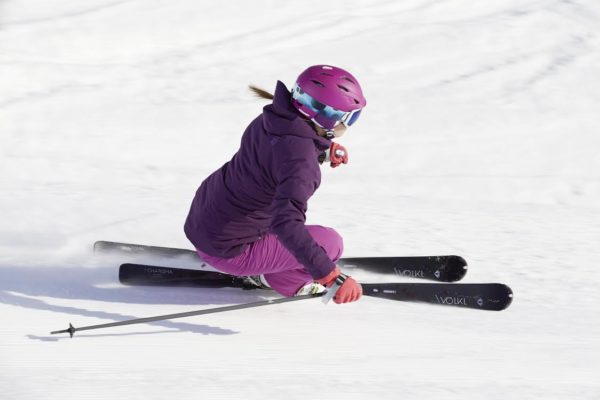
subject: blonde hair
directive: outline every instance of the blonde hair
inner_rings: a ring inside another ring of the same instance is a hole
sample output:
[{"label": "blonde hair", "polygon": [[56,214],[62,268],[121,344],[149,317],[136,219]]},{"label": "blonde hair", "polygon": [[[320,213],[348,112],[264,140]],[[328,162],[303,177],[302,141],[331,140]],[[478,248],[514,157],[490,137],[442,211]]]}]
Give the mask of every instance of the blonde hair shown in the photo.
[{"label": "blonde hair", "polygon": [[274,95],[267,91],[263,89],[257,87],[253,85],[249,85],[248,87],[253,93],[255,97],[267,100],[273,100],[274,96]]}]

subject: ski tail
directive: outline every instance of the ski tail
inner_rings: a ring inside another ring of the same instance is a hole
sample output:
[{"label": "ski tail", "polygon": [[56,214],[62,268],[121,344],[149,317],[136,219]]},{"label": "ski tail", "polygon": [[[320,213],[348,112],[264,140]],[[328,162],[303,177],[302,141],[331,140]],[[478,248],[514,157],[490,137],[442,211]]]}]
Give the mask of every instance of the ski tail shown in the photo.
[{"label": "ski tail", "polygon": [[153,246],[137,244],[106,241],[96,241],[93,247],[94,253],[115,253],[134,256],[137,255],[149,255],[157,257],[174,258],[184,256],[191,256],[198,257],[195,251],[187,249],[167,247]]}]

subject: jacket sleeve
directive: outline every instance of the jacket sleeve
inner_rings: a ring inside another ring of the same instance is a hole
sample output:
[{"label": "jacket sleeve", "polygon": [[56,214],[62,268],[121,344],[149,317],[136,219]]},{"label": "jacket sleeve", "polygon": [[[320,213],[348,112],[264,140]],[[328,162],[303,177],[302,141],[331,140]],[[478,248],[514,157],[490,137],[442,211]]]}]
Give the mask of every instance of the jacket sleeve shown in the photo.
[{"label": "jacket sleeve", "polygon": [[308,201],[320,184],[320,171],[315,150],[314,143],[310,140],[291,137],[281,139],[273,148],[274,171],[277,185],[274,199],[272,205],[272,215],[271,232],[277,235],[278,239],[315,279],[319,279],[325,276],[335,268],[335,264],[331,261],[325,251],[312,237],[305,226],[307,206]]}]

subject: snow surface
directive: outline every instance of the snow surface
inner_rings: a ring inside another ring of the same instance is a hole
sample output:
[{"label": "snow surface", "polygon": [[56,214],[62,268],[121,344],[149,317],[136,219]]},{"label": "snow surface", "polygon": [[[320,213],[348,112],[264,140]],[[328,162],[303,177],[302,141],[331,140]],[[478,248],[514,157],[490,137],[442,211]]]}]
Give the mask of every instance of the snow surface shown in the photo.
[{"label": "snow surface", "polygon": [[[184,398],[305,399],[600,399],[599,247],[600,237],[600,35],[600,2],[593,0],[458,0],[251,2],[52,0],[0,2],[0,399],[145,399]],[[272,90],[278,78],[290,85],[302,68],[318,62],[348,67],[361,81],[369,102],[360,122],[340,141],[349,148],[352,163],[336,170],[324,169],[322,186],[310,203],[309,222],[333,226],[345,237],[346,256],[460,254],[470,262],[467,282],[505,282],[516,292],[512,307],[499,313],[400,303],[369,298],[341,307],[308,301],[229,313],[79,333],[71,340],[68,335],[50,336],[49,331],[93,324],[261,300],[260,294],[229,289],[213,290],[126,288],[116,282],[117,259],[92,257],[91,244],[99,239],[189,247],[181,228],[193,193],[204,177],[232,156],[245,125],[260,112],[263,103],[252,98],[244,86],[253,83]]]}]

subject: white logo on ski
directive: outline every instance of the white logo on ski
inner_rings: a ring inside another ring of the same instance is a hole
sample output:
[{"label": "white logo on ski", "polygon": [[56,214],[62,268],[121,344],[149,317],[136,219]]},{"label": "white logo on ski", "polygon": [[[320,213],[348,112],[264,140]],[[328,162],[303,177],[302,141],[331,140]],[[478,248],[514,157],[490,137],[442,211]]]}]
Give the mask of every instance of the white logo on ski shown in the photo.
[{"label": "white logo on ski", "polygon": [[466,297],[452,297],[454,296],[441,297],[437,295],[434,296],[439,304],[448,305],[462,305],[467,306],[466,299]]},{"label": "white logo on ski", "polygon": [[425,278],[424,273],[422,270],[418,270],[402,269],[398,267],[394,267],[394,270],[397,275],[410,277],[415,278]]}]

